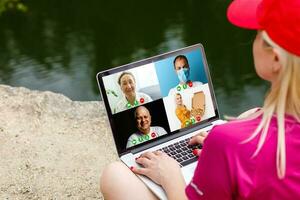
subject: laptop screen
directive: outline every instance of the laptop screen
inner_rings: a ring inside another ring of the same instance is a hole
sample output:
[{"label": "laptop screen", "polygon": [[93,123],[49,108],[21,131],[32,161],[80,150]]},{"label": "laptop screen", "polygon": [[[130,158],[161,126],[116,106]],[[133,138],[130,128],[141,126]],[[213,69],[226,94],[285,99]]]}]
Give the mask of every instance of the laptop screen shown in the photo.
[{"label": "laptop screen", "polygon": [[201,43],[193,46],[164,54],[126,65],[98,73],[97,78],[108,115],[117,148],[119,154],[126,151],[168,136],[173,135],[208,122],[219,117],[217,107],[203,48]]}]

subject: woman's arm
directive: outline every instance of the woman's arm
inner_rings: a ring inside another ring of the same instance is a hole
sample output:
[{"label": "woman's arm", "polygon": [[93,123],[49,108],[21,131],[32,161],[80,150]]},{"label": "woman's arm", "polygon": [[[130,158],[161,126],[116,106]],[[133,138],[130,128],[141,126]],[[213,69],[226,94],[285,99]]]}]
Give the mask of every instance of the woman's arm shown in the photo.
[{"label": "woman's arm", "polygon": [[186,193],[185,195],[185,190],[186,184],[183,177],[181,173],[177,176],[173,176],[167,180],[167,182],[162,185],[167,194],[168,199],[171,200],[187,200]]},{"label": "woman's arm", "polygon": [[152,180],[163,187],[166,192],[167,196],[169,200],[183,200],[187,199],[185,193],[185,189],[186,185],[178,162],[164,153],[159,151],[154,152],[148,152],[141,155],[136,161],[144,167],[138,168],[134,168],[131,170],[135,173],[147,176]]},{"label": "woman's arm", "polygon": [[234,180],[233,175],[234,173],[229,163],[232,162],[232,156],[230,152],[235,150],[231,149],[229,152],[229,148],[235,148],[230,146],[226,140],[228,140],[227,135],[221,132],[222,128],[217,126],[218,127],[214,127],[205,139],[203,146],[194,175],[193,180],[189,184],[186,189],[186,193],[189,199],[205,200],[216,199],[228,200],[232,199],[232,195],[234,194],[234,188],[232,180]]}]

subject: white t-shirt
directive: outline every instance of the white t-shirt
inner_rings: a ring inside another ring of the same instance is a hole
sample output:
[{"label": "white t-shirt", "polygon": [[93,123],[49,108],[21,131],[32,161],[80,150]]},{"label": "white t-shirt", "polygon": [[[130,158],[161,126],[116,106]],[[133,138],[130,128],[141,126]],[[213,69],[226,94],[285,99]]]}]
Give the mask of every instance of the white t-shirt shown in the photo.
[{"label": "white t-shirt", "polygon": [[196,81],[191,83],[193,84],[192,87],[189,86],[187,82],[187,84],[180,84],[180,83],[175,87],[170,89],[168,95],[169,96],[173,96],[177,93],[181,93],[191,88],[194,88],[200,86],[204,84],[201,82]]},{"label": "white t-shirt", "polygon": [[138,132],[132,134],[128,139],[126,147],[127,148],[131,147],[144,142],[161,136],[167,134],[167,133],[164,128],[157,126],[150,127],[150,132],[146,134],[144,134],[138,131]]},{"label": "white t-shirt", "polygon": [[[139,103],[136,105],[130,105],[130,107],[127,107],[128,102],[125,96],[123,96],[121,100],[117,103],[115,108],[113,109],[113,113],[117,113],[123,111],[137,106],[143,104],[147,103],[152,101],[151,97],[148,95],[144,93],[137,92],[136,95],[136,101]],[[143,97],[144,102],[142,104],[140,101]]]}]

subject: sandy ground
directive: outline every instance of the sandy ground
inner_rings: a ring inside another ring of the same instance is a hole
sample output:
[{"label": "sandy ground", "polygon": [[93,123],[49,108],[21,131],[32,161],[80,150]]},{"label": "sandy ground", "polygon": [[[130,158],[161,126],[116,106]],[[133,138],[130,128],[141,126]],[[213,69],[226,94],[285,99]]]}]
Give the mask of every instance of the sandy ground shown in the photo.
[{"label": "sandy ground", "polygon": [[101,102],[80,102],[72,101],[63,95],[47,92],[32,91],[24,88],[16,88],[0,85],[0,188],[0,199],[102,199],[102,195],[99,191],[99,177],[105,165],[117,159],[103,103]]}]

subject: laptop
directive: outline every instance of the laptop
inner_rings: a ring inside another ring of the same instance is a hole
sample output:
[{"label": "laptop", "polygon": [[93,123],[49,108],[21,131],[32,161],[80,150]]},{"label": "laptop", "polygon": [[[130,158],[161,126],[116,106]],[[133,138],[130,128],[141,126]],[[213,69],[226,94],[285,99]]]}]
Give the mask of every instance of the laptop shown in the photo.
[{"label": "laptop", "polygon": [[[192,153],[193,148],[201,148],[201,146],[193,147],[187,145],[190,138],[201,131],[209,131],[214,125],[224,123],[219,117],[219,112],[207,63],[203,46],[199,44],[191,46],[138,61],[97,73],[97,79],[101,95],[104,102],[118,155],[123,162],[129,167],[141,167],[135,162],[135,158],[147,151],[153,151],[160,150],[165,152],[170,156],[177,160],[180,166],[187,185],[191,180],[197,163],[197,158]],[[166,194],[161,186],[155,183],[146,177],[137,175],[159,199],[167,199]]]}]

